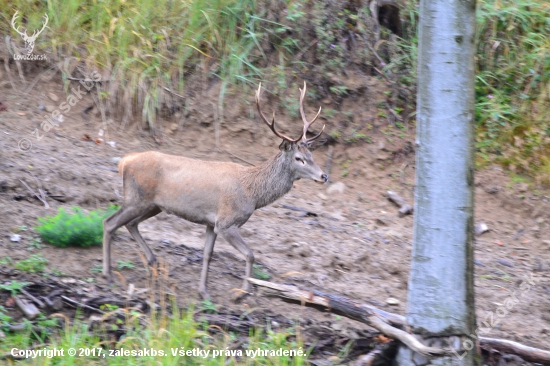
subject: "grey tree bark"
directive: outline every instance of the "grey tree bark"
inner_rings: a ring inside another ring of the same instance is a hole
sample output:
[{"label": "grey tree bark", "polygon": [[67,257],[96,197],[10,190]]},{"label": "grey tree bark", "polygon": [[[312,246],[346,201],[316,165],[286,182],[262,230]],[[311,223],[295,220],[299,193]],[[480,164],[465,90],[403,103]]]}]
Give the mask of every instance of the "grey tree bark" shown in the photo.
[{"label": "grey tree bark", "polygon": [[452,347],[457,351],[455,356],[427,359],[402,346],[397,357],[400,366],[439,365],[475,365],[475,339],[469,336],[475,332],[475,318],[473,276],[473,231],[474,135],[474,62],[475,0],[421,0],[419,42],[417,116],[417,141],[414,244],[408,296],[407,319],[414,333],[427,345],[438,347]]}]

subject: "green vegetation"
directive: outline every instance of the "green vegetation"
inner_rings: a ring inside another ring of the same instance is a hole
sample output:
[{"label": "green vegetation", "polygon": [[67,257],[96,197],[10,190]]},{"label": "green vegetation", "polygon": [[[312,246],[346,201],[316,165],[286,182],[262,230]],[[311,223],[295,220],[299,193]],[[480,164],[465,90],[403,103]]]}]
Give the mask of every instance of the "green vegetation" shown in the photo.
[{"label": "green vegetation", "polygon": [[37,219],[42,225],[35,228],[36,232],[47,242],[59,247],[76,246],[86,247],[94,245],[99,245],[102,243],[103,229],[103,220],[117,211],[119,207],[111,205],[106,211],[100,210],[91,211],[89,214],[85,214],[81,208],[77,207],[72,207],[71,212],[67,212],[64,208],[60,207],[57,215]]},{"label": "green vegetation", "polygon": [[478,136],[477,145],[482,162],[498,162],[504,164],[513,172],[526,173],[532,176],[538,184],[550,184],[550,121],[548,114],[550,95],[550,3],[541,0],[501,1],[486,0],[480,3],[478,12],[477,43],[476,118],[478,125]]},{"label": "green vegetation", "polygon": [[[185,104],[171,93],[185,94],[185,87],[194,80],[204,83],[216,80],[221,83],[217,111],[223,120],[224,99],[227,94],[263,80],[272,81],[265,87],[277,97],[289,116],[298,116],[297,99],[287,91],[299,87],[298,79],[316,78],[317,82],[310,86],[308,97],[318,99],[330,97],[336,102],[354,93],[340,80],[349,69],[390,81],[391,90],[386,91],[388,103],[379,103],[378,118],[391,120],[387,107],[407,121],[414,115],[417,53],[418,7],[417,1],[406,1],[400,12],[402,37],[398,37],[382,26],[378,35],[374,31],[369,8],[352,3],[295,0],[284,3],[262,2],[254,0],[192,0],[183,2],[142,0],[112,0],[105,2],[82,0],[35,2],[18,0],[4,6],[11,9],[0,15],[0,24],[8,25],[15,10],[19,11],[29,29],[39,28],[44,12],[49,16],[48,31],[37,39],[37,50],[48,50],[53,61],[64,60],[63,77],[80,77],[76,64],[84,65],[83,73],[99,70],[110,83],[98,86],[101,101],[114,118],[126,123],[133,117],[140,116],[144,124],[156,133],[155,122],[162,109],[178,110]],[[479,0],[477,5],[476,109],[478,164],[501,163],[513,172],[530,175],[537,183],[550,184],[550,123],[547,117],[550,97],[550,5],[544,0]],[[395,127],[405,130],[408,124],[394,120]],[[345,111],[326,110],[329,118]],[[343,134],[344,139],[357,140]],[[15,34],[10,27],[5,32]]]},{"label": "green vegetation", "polygon": [[263,270],[261,266],[257,264],[254,264],[253,267],[253,278],[259,279],[262,280],[266,280],[266,281],[270,279],[271,275],[264,270]]},{"label": "green vegetation", "polygon": [[10,292],[12,296],[18,294],[21,290],[21,289],[30,284],[27,282],[21,282],[14,280],[7,284],[0,285],[0,290],[4,290]]},{"label": "green vegetation", "polygon": [[[172,314],[167,315],[164,309],[148,317],[134,309],[120,309],[116,307],[103,307],[109,313],[100,321],[89,324],[81,320],[78,313],[72,323],[66,318],[64,328],[59,329],[57,319],[41,317],[32,324],[42,330],[39,334],[30,327],[25,332],[7,333],[0,346],[0,353],[8,354],[12,348],[30,349],[36,341],[48,344],[48,348],[64,349],[64,356],[51,358],[39,357],[22,361],[22,364],[63,366],[68,365],[175,365],[179,364],[192,365],[236,365],[243,364],[252,365],[297,366],[305,365],[309,350],[303,348],[303,344],[299,336],[292,330],[277,332],[270,330],[252,330],[244,342],[233,334],[229,334],[216,327],[216,333],[210,333],[208,324],[195,321],[193,308],[182,312],[174,305]],[[269,351],[292,351],[303,355],[293,357],[262,354],[258,350]],[[7,315],[4,309],[0,307],[0,326],[5,329],[11,324],[11,318]],[[182,351],[194,351],[209,351],[208,356],[196,354],[183,355]],[[109,357],[110,350],[117,351],[123,349],[136,355],[113,354]],[[114,334],[121,329],[126,333],[122,338],[115,338]],[[76,356],[68,356],[68,348],[73,348],[77,350]],[[88,349],[88,353],[79,354],[79,349]],[[141,356],[137,356],[141,350]]]},{"label": "green vegetation", "polygon": [[136,267],[135,266],[132,261],[128,260],[129,261],[119,260],[117,262],[117,270],[122,270],[126,268],[128,269],[132,269]]},{"label": "green vegetation", "polygon": [[16,262],[15,268],[19,270],[31,273],[42,273],[45,269],[48,262],[47,260],[38,254],[34,254],[27,259]]}]

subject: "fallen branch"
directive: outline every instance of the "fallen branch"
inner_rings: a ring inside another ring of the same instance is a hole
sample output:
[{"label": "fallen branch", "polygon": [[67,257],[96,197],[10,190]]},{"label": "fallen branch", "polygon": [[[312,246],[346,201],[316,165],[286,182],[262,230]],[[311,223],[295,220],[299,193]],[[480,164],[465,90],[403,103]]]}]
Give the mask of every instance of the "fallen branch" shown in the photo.
[{"label": "fallen branch", "polygon": [[505,353],[517,355],[526,361],[546,364],[550,364],[550,351],[543,350],[523,345],[519,343],[509,340],[480,337],[480,346],[483,348],[488,349],[492,348]]},{"label": "fallen branch", "polygon": [[99,309],[93,307],[76,301],[72,299],[65,296],[61,296],[62,299],[67,302],[75,306],[90,310],[102,314],[106,314],[105,312]]},{"label": "fallen branch", "polygon": [[[273,295],[283,298],[299,301],[304,305],[309,304],[320,305],[340,314],[368,325],[376,329],[385,335],[398,340],[405,344],[412,350],[419,353],[435,356],[440,355],[448,355],[449,350],[429,347],[422,344],[411,335],[403,330],[408,328],[405,317],[399,314],[389,313],[369,305],[357,302],[348,298],[319,291],[301,289],[292,285],[282,285],[256,279],[248,278],[250,283],[270,289],[266,295]],[[550,365],[550,351],[543,350],[527,346],[509,340],[479,337],[480,347],[487,349],[495,349],[503,353],[514,354],[529,362],[535,362]]]},{"label": "fallen branch", "polygon": [[389,337],[397,339],[408,346],[411,350],[427,357],[447,355],[451,354],[451,350],[429,347],[424,345],[410,334],[389,324],[387,317],[390,314],[380,310],[374,311],[372,307],[367,307],[352,300],[344,297],[313,290],[302,290],[295,286],[276,284],[252,278],[247,278],[250,283],[269,288],[275,291],[276,295],[282,297],[299,301],[303,304],[310,303],[323,306],[332,310],[343,314],[353,319],[366,324],[376,329]]},{"label": "fallen branch", "polygon": [[30,300],[35,303],[38,307],[42,308],[44,307],[44,303],[34,296],[24,289],[22,287],[20,290],[23,295],[24,295]]},{"label": "fallen branch", "polygon": [[387,191],[387,195],[388,199],[399,207],[399,217],[402,217],[408,214],[412,214],[413,212],[413,207],[406,202],[405,199],[400,196],[396,193],[392,191]]},{"label": "fallen branch", "polygon": [[25,181],[21,180],[19,181],[33,194],[43,203],[46,209],[49,209],[49,206],[46,200],[46,196],[45,192],[41,189],[39,188],[40,195],[38,194],[31,188],[29,186]]}]

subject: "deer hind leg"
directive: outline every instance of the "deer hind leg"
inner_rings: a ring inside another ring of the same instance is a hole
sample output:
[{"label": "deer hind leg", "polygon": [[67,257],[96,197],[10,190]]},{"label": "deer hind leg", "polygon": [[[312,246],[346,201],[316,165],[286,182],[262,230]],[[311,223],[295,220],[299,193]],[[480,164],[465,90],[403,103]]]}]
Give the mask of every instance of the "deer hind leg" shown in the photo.
[{"label": "deer hind leg", "polygon": [[214,227],[208,225],[206,228],[206,235],[204,251],[203,259],[203,263],[200,281],[199,288],[199,292],[200,296],[204,299],[209,299],[210,297],[209,292],[208,294],[206,283],[207,285],[208,271],[210,262],[214,247],[215,242],[217,235],[214,231]]},{"label": "deer hind leg", "polygon": [[247,293],[251,293],[251,286],[247,279],[252,276],[252,269],[254,261],[254,256],[252,251],[246,244],[240,235],[238,231],[237,227],[233,227],[223,230],[219,230],[219,234],[241,253],[245,256],[246,263],[245,270],[245,277],[242,289]]},{"label": "deer hind leg", "polygon": [[132,206],[123,206],[118,211],[103,221],[104,234],[103,241],[103,276],[110,282],[112,282],[111,263],[111,253],[110,248],[112,236],[118,228],[128,223],[134,219],[140,216],[143,212]]},{"label": "deer hind leg", "polygon": [[149,265],[153,265],[156,261],[156,257],[143,238],[140,234],[138,228],[139,223],[148,219],[160,213],[161,211],[156,205],[138,217],[129,222],[126,227],[134,239],[139,245],[141,249],[145,254]]}]

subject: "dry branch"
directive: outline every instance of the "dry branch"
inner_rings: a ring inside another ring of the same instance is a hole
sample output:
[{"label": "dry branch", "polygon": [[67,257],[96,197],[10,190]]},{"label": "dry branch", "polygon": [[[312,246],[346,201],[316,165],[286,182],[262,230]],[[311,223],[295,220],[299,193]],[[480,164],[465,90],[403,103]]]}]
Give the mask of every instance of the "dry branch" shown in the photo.
[{"label": "dry branch", "polygon": [[302,290],[295,286],[276,284],[256,279],[248,278],[250,283],[269,288],[275,291],[276,295],[282,297],[299,301],[303,304],[309,303],[323,306],[332,310],[343,314],[353,319],[366,324],[378,330],[389,337],[397,339],[408,346],[412,350],[427,357],[432,356],[451,354],[449,350],[430,347],[424,345],[411,335],[404,331],[394,327],[388,323],[387,317],[392,315],[381,310],[374,311],[372,307],[365,306],[345,297],[335,295],[313,290]]},{"label": "dry branch", "polygon": [[503,353],[514,354],[519,356],[526,361],[540,363],[550,365],[550,351],[543,350],[523,345],[519,343],[509,340],[480,337],[480,346],[485,349],[495,349]]},{"label": "dry branch", "polygon": [[[405,344],[412,350],[421,354],[434,356],[448,354],[449,350],[430,347],[425,346],[410,334],[403,330],[408,328],[405,316],[386,312],[370,305],[364,304],[345,297],[314,290],[302,289],[292,285],[277,284],[252,278],[248,278],[250,283],[270,289],[266,294],[288,299],[300,301],[304,305],[309,304],[320,305],[340,314],[368,325],[376,329],[385,335],[398,340]],[[480,346],[485,349],[494,349],[506,354],[514,354],[529,362],[535,362],[550,365],[550,351],[543,350],[523,345],[513,341],[483,337],[479,337]]]},{"label": "dry branch", "polygon": [[392,191],[387,191],[387,196],[390,201],[396,204],[399,208],[399,217],[402,217],[408,214],[412,214],[413,210],[413,207],[406,202],[405,199],[400,196],[396,193]]}]

